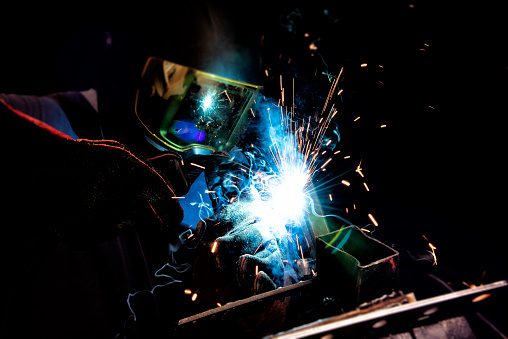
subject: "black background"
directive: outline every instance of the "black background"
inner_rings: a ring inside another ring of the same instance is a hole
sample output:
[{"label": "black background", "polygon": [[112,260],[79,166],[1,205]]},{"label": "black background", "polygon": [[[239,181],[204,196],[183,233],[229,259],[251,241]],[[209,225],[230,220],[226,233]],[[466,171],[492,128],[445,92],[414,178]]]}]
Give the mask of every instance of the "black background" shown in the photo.
[{"label": "black background", "polygon": [[[264,34],[265,44],[261,81],[267,88],[278,86],[279,75],[304,74],[296,79],[296,88],[300,86],[304,97],[309,78],[305,74],[326,71],[336,75],[343,66],[344,101],[340,118],[341,147],[350,152],[355,163],[360,159],[371,192],[361,194],[357,203],[364,216],[354,220],[360,225],[368,223],[367,213],[372,213],[379,223],[376,236],[398,249],[425,252],[429,249],[423,234],[437,247],[438,268],[460,281],[477,284],[508,278],[508,269],[505,238],[507,217],[506,212],[505,120],[507,111],[508,77],[507,29],[502,2],[490,3],[415,1],[379,1],[329,4],[316,2],[300,7],[293,5],[253,4],[258,19],[245,20],[245,27],[253,27]],[[41,95],[66,90],[81,90],[94,86],[96,57],[89,41],[73,57],[78,76],[69,77],[69,62],[65,47],[78,33],[92,29],[102,29],[127,22],[121,8],[107,8],[89,5],[75,8],[4,8],[1,28],[0,73],[0,92]],[[241,18],[243,9],[228,4]],[[318,49],[312,52],[308,47],[313,41]],[[352,183],[363,189],[361,178]],[[270,68],[270,77],[263,77],[265,69]],[[136,23],[136,17],[130,13],[132,22]],[[324,96],[329,88],[323,87]]]}]

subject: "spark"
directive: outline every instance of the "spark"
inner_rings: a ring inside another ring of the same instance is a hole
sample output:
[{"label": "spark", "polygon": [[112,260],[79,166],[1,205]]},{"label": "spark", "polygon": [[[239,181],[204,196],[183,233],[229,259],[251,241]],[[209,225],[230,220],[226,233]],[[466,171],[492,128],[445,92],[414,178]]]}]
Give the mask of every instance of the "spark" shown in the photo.
[{"label": "spark", "polygon": [[231,102],[231,100],[226,90],[224,90],[224,92],[229,102]]},{"label": "spark", "polygon": [[358,117],[354,119],[354,122],[358,121],[360,118],[360,116],[358,116]]},{"label": "spark", "polygon": [[437,258],[435,252],[436,248],[437,249],[433,244],[429,242],[428,244],[431,249],[432,252],[431,253],[434,259],[434,265],[437,265]]},{"label": "spark", "polygon": [[194,163],[190,163],[190,165],[203,169],[207,169],[205,167]]},{"label": "spark", "polygon": [[259,273],[259,268],[257,264],[255,267],[255,275],[257,276]]},{"label": "spark", "polygon": [[214,242],[211,249],[211,253],[215,253],[217,248],[217,241],[214,241]]},{"label": "spark", "polygon": [[486,293],[479,295],[471,300],[473,301],[471,302],[475,303],[486,299],[490,297],[492,295],[489,293]]},{"label": "spark", "polygon": [[350,158],[349,154],[348,156],[345,156],[344,159],[349,159]]},{"label": "spark", "polygon": [[[342,73],[343,69],[342,67],[340,72],[338,76],[337,77],[333,82],[326,100],[324,105],[323,108],[322,113],[324,113],[328,105],[328,103],[332,96],[335,91],[339,79]],[[332,107],[333,109],[333,106]]]},{"label": "spark", "polygon": [[282,105],[284,105],[284,89],[282,83],[282,75],[280,75],[280,83],[281,97]]},{"label": "spark", "polygon": [[228,175],[239,180],[243,180],[244,179],[240,177],[232,174],[231,173],[227,173],[227,175]]},{"label": "spark", "polygon": [[363,63],[360,65],[363,69],[363,67],[367,67],[368,64],[367,63]]},{"label": "spark", "polygon": [[424,239],[428,242],[428,245],[431,250],[430,252],[434,259],[434,265],[437,265],[437,259],[435,251],[437,249],[436,246],[433,245],[425,235],[422,235]]},{"label": "spark", "polygon": [[260,243],[256,250],[253,252],[253,255],[256,254],[263,244],[264,243]]},{"label": "spark", "polygon": [[322,170],[331,160],[331,158],[327,160],[321,167]]},{"label": "spark", "polygon": [[360,160],[360,162],[355,171],[356,172],[362,177],[364,177],[364,175],[362,171],[361,164],[362,160]]},{"label": "spark", "polygon": [[388,125],[384,124],[379,127],[383,128],[388,127],[386,126]]},{"label": "spark", "polygon": [[332,194],[329,194],[329,200],[332,201],[333,201],[332,196]]},{"label": "spark", "polygon": [[196,294],[198,293],[194,293],[191,298],[192,301],[195,301],[196,300],[198,295]]},{"label": "spark", "polygon": [[186,289],[185,288],[184,293],[188,295],[192,294],[192,291],[190,289]]},{"label": "spark", "polygon": [[185,199],[185,197],[170,197],[173,199]]},{"label": "spark", "polygon": [[341,183],[346,186],[350,186],[350,182],[345,180],[342,180]]},{"label": "spark", "polygon": [[363,184],[367,191],[369,191],[369,187],[367,186],[366,182],[363,182]]},{"label": "spark", "polygon": [[372,222],[375,226],[378,226],[378,222],[376,220],[373,216],[373,215],[369,213],[368,216]]}]

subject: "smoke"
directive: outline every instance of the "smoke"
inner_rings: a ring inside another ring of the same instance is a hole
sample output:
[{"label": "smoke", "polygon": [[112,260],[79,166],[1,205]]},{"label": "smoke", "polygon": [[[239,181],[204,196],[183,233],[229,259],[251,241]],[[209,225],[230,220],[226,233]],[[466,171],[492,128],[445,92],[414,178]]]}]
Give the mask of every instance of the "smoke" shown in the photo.
[{"label": "smoke", "polygon": [[139,294],[147,293],[153,295],[156,289],[168,286],[175,283],[181,283],[182,281],[174,279],[172,276],[165,273],[160,273],[167,267],[173,267],[169,264],[166,264],[154,273],[155,278],[167,278],[168,281],[165,283],[156,285],[152,289],[142,290],[133,293],[129,293],[127,299],[127,303],[128,307],[131,312],[134,321],[137,321],[136,313],[133,307],[131,299],[135,297]]},{"label": "smoke", "polygon": [[[131,313],[127,320],[132,319],[134,322],[138,321],[138,313],[145,318],[147,313],[144,309],[147,304],[156,300],[156,293],[172,293],[172,291],[183,291],[185,283],[187,285],[188,274],[193,262],[194,258],[192,254],[199,244],[199,240],[190,228],[180,233],[176,236],[176,241],[168,243],[168,262],[161,266],[153,275],[152,283],[154,286],[150,288],[144,289],[129,293],[126,300],[128,308]],[[181,297],[175,296],[175,300],[181,300]],[[124,331],[127,330],[127,321],[125,327]]]}]

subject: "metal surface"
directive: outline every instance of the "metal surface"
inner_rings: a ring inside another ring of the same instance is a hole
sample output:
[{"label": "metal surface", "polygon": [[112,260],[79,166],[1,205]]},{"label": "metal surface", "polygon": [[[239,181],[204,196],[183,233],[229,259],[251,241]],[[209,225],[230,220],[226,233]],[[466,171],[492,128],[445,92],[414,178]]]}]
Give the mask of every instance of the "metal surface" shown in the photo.
[{"label": "metal surface", "polygon": [[260,303],[273,301],[275,299],[282,298],[295,293],[300,289],[307,287],[312,283],[312,280],[301,282],[286,287],[282,287],[275,290],[271,291],[233,302],[228,303],[221,307],[214,308],[179,320],[178,327],[190,323],[196,323],[197,321],[205,319],[210,320],[216,317],[224,316],[225,313],[236,311],[243,307],[251,307],[255,303]]},{"label": "metal surface", "polygon": [[175,336],[188,338],[190,336],[199,335],[204,332],[215,333],[223,338],[237,338],[240,332],[244,338],[258,338],[268,334],[280,331],[286,319],[289,307],[294,307],[294,299],[311,294],[317,282],[310,280],[301,282],[240,300],[228,303],[221,307],[217,307],[179,320]]},{"label": "metal surface", "polygon": [[398,289],[398,270],[399,256],[397,251],[373,238],[355,226],[349,226],[334,232],[319,236],[316,241],[317,255],[316,259],[317,265],[317,271],[324,286],[333,295],[339,297],[344,308],[354,308],[360,303],[368,301]]},{"label": "metal surface", "polygon": [[492,295],[499,292],[507,290],[508,285],[508,281],[503,280],[475,288],[453,292],[422,300],[393,307],[382,309],[350,318],[344,319],[340,317],[326,319],[299,327],[286,332],[267,337],[265,338],[276,338],[280,339],[289,338],[302,338],[321,337],[328,334],[348,336],[349,335],[359,336],[363,334],[367,334],[377,330],[381,331],[383,328],[402,323],[406,326],[425,320],[431,317],[437,317],[441,314],[450,314],[449,312],[455,310],[461,313],[465,308],[474,306],[481,296]]}]

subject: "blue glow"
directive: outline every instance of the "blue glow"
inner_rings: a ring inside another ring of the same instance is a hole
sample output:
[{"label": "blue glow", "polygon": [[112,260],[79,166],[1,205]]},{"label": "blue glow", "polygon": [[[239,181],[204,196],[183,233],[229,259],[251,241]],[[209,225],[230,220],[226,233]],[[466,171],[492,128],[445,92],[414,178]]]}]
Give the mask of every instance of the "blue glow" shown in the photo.
[{"label": "blue glow", "polygon": [[186,121],[180,120],[175,120],[173,127],[169,130],[172,134],[177,136],[181,139],[188,142],[203,142],[206,137],[206,133],[198,129],[194,123]]},{"label": "blue glow", "polygon": [[197,178],[192,185],[189,191],[185,196],[185,199],[178,200],[184,211],[184,216],[182,223],[194,229],[195,229],[198,222],[213,215],[212,205],[209,194],[203,193],[207,191],[204,171]]},{"label": "blue glow", "polygon": [[203,131],[202,131],[199,130],[194,133],[194,141],[198,142],[202,142],[204,141],[206,137],[206,133]]}]

